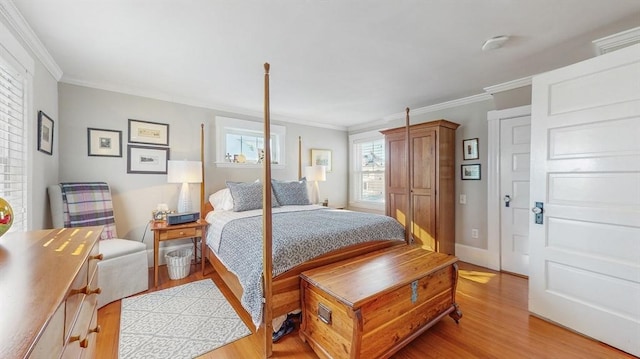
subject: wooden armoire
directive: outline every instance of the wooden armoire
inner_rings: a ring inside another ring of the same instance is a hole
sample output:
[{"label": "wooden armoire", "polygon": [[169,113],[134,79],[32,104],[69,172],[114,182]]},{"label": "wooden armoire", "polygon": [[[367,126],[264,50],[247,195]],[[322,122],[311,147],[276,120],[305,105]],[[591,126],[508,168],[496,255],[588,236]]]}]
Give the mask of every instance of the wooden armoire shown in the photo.
[{"label": "wooden armoire", "polygon": [[386,183],[386,214],[395,218],[406,227],[407,199],[407,164],[411,162],[410,187],[410,195],[412,202],[412,238],[416,244],[421,244],[424,248],[448,254],[455,254],[455,132],[460,125],[443,119],[409,126],[410,143],[409,160],[405,146],[406,127],[403,127],[381,131],[385,136],[386,165],[385,169]]}]

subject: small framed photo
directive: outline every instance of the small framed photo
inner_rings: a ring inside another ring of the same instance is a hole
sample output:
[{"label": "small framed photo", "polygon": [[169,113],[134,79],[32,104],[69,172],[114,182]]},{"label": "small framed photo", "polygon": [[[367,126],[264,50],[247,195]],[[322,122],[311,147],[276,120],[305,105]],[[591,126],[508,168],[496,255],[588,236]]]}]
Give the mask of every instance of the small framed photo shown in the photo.
[{"label": "small framed photo", "polygon": [[169,125],[166,124],[130,119],[128,121],[128,142],[133,143],[149,144],[167,146],[169,145]]},{"label": "small framed photo", "polygon": [[470,164],[466,165],[461,165],[461,179],[464,180],[480,180],[481,178],[481,165],[479,164]]},{"label": "small framed photo", "polygon": [[475,138],[471,139],[467,139],[463,140],[463,160],[470,160],[479,159],[478,142],[478,138]]},{"label": "small framed photo", "polygon": [[91,128],[87,128],[88,148],[88,156],[120,157],[122,157],[122,131]]},{"label": "small framed photo", "polygon": [[37,148],[38,150],[47,154],[52,155],[53,143],[54,128],[54,124],[53,120],[42,111],[38,111],[38,133]]},{"label": "small framed photo", "polygon": [[311,165],[313,166],[317,165],[321,165],[326,167],[326,172],[331,172],[332,168],[332,154],[331,150],[319,149],[311,149]]},{"label": "small framed photo", "polygon": [[165,148],[131,145],[127,145],[127,173],[138,174],[167,174],[167,165],[169,158],[169,148]]}]

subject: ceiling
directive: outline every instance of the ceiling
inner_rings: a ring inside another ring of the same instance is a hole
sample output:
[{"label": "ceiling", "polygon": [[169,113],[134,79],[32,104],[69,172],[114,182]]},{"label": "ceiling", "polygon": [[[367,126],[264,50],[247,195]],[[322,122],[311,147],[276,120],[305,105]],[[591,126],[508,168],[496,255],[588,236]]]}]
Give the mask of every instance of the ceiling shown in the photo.
[{"label": "ceiling", "polygon": [[[60,81],[215,109],[260,116],[263,106],[263,62],[271,63],[271,119],[299,122],[346,129],[382,119],[407,107],[418,108],[484,93],[484,88],[564,66],[593,56],[592,40],[640,25],[640,1],[633,0],[246,0],[13,0],[14,4],[64,73]],[[510,40],[503,48],[486,52],[480,50],[484,40],[499,35],[510,35]]]}]

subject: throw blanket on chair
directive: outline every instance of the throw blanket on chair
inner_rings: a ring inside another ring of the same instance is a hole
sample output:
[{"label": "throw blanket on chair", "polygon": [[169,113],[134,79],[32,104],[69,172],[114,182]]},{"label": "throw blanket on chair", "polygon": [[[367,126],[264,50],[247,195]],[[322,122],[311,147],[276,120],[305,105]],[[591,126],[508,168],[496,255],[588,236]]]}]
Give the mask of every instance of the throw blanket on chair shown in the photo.
[{"label": "throw blanket on chair", "polygon": [[86,182],[84,183],[60,183],[62,193],[64,226],[67,227],[79,227],[103,225],[104,229],[101,235],[101,239],[106,239],[117,238],[111,194],[108,184],[103,182]]}]

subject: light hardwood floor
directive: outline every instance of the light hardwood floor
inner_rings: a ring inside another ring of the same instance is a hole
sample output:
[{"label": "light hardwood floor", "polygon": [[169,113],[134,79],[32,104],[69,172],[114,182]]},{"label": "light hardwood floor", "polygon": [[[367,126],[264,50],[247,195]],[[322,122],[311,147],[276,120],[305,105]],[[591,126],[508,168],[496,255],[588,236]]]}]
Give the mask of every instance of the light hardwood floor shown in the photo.
[{"label": "light hardwood floor", "polygon": [[[392,357],[395,358],[419,359],[429,358],[636,358],[616,349],[530,315],[527,309],[528,279],[494,271],[460,262],[460,276],[456,299],[464,315],[457,326],[451,318],[446,317]],[[101,308],[98,312],[98,321],[102,329],[98,336],[97,358],[117,358],[120,309],[120,300]],[[200,358],[262,358],[257,335],[251,335],[206,354]],[[294,331],[274,346],[273,358],[318,358]],[[192,266],[191,275],[181,280],[169,280],[166,267],[161,266],[158,290],[202,279],[202,274]],[[220,279],[209,265],[206,277],[212,278],[227,297],[232,298],[229,292],[225,292]],[[248,318],[243,318],[247,324],[251,322]],[[237,301],[231,304],[237,306]]]}]

